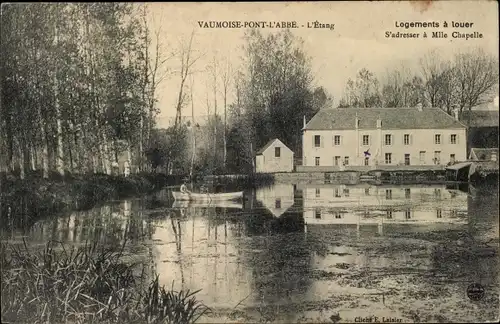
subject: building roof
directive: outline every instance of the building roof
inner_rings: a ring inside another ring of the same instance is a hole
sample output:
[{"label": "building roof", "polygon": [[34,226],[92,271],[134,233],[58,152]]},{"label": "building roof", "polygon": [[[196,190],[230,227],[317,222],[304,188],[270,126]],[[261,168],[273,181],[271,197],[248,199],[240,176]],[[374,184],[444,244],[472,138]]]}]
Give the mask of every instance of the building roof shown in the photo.
[{"label": "building roof", "polygon": [[497,159],[498,159],[499,148],[472,148],[470,154],[470,159],[482,161],[491,161],[491,158],[493,154],[495,154]]},{"label": "building roof", "polygon": [[[499,111],[487,110],[472,110],[470,111],[463,111],[460,116],[460,120],[465,124],[471,127],[499,127]],[[470,118],[470,124],[469,121],[469,116]]]},{"label": "building roof", "polygon": [[307,124],[304,130],[342,130],[355,129],[355,121],[356,115],[359,119],[359,129],[376,129],[378,117],[382,120],[382,129],[448,129],[466,128],[463,124],[442,110],[437,108],[425,108],[420,111],[416,108],[336,108],[320,110]]},{"label": "building roof", "polygon": [[263,147],[256,152],[256,155],[259,155],[264,153],[275,141],[280,141],[278,142],[284,146],[282,147],[284,147],[291,151],[284,143],[279,140],[280,139],[275,138],[266,143]]}]

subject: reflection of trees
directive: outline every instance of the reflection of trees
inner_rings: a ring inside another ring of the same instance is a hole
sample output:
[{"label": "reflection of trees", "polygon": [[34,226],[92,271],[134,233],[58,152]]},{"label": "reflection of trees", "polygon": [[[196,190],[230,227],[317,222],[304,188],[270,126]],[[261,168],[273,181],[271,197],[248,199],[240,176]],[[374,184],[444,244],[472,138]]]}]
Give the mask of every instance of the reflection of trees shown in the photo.
[{"label": "reflection of trees", "polygon": [[118,204],[109,204],[86,211],[73,212],[69,216],[53,218],[42,221],[31,229],[30,237],[34,239],[49,240],[55,240],[72,244],[81,244],[86,241],[97,242],[110,247],[117,247],[122,245],[126,239],[127,245],[134,249],[139,248],[145,240],[151,239],[154,229],[153,224],[145,220],[139,201],[129,201],[125,200]]}]

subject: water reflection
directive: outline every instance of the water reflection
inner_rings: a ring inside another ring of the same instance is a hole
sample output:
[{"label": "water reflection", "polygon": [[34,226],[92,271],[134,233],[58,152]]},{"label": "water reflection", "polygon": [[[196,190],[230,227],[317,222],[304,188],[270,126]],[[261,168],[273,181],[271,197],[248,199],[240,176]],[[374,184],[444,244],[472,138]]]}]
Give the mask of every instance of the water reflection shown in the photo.
[{"label": "water reflection", "polygon": [[[173,202],[165,191],[150,197],[111,203],[86,211],[41,221],[31,228],[26,237],[32,245],[42,244],[51,239],[77,244],[90,240],[115,245],[128,241],[131,251],[149,263],[165,285],[194,290],[202,289],[198,297],[211,307],[229,316],[237,305],[245,311],[241,321],[258,321],[264,319],[271,321],[294,322],[305,320],[328,321],[332,312],[339,312],[343,321],[352,322],[356,316],[370,315],[399,317],[412,321],[410,311],[428,312],[427,321],[437,321],[437,313],[451,321],[487,319],[498,313],[498,294],[492,293],[489,300],[470,313],[459,313],[448,310],[464,309],[464,290],[469,282],[480,282],[491,292],[498,291],[498,194],[493,190],[482,191],[476,188],[471,191],[442,185],[391,185],[277,184],[270,187],[246,190],[246,201],[201,203]],[[430,306],[441,303],[444,307],[438,312]],[[424,294],[430,304],[418,304]]]},{"label": "water reflection", "polygon": [[372,186],[366,185],[305,185],[303,189],[304,203],[304,218],[307,225],[333,224],[354,225],[379,225],[379,234],[383,233],[383,226],[393,224],[418,226],[425,224],[429,228],[439,228],[441,224],[446,224],[444,228],[448,228],[450,224],[465,224],[467,220],[467,194],[458,190],[448,189],[444,185],[426,186],[404,186],[388,185]]},{"label": "water reflection", "polygon": [[294,189],[293,185],[289,184],[277,184],[271,187],[259,188],[256,192],[256,199],[260,202],[276,217],[280,216],[289,208],[294,204]]}]

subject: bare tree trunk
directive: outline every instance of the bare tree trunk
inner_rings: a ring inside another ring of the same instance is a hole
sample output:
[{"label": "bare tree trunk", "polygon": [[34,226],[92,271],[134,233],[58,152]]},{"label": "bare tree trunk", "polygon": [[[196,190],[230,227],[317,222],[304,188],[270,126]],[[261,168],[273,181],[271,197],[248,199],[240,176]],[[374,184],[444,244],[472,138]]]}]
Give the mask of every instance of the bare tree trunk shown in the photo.
[{"label": "bare tree trunk", "polygon": [[252,173],[255,173],[256,167],[255,169],[255,164],[253,152],[253,144],[251,141],[250,146],[250,155],[252,162]]},{"label": "bare tree trunk", "polygon": [[224,111],[224,118],[223,141],[223,164],[224,172],[226,172],[227,156],[227,133],[226,135],[227,129],[227,95],[228,87],[230,79],[229,74],[230,76],[230,69],[229,60],[230,59],[226,58],[226,66],[223,72],[222,78],[223,84],[223,89]]},{"label": "bare tree trunk", "polygon": [[31,171],[35,171],[37,168],[36,169],[37,161],[37,154],[36,149],[34,145],[30,145],[29,149],[30,165],[30,169]]},{"label": "bare tree trunk", "polygon": [[194,115],[194,111],[193,84],[193,78],[191,78],[191,100],[192,120],[192,139],[193,143],[192,150],[191,164],[190,169],[190,177],[192,180],[194,166],[196,151],[196,132],[195,134],[196,127]]},{"label": "bare tree trunk", "polygon": [[20,177],[21,179],[25,179],[25,158],[24,160],[25,155],[24,150],[24,145],[21,143],[23,142],[22,140],[18,140],[18,148],[19,160],[18,158],[20,173]]},{"label": "bare tree trunk", "polygon": [[64,176],[64,157],[62,131],[62,125],[60,108],[59,103],[59,99],[58,86],[59,88],[56,72],[54,75],[54,88],[55,100],[56,118],[57,132],[56,130],[57,144],[56,165],[56,169],[58,173],[62,176]]},{"label": "bare tree trunk", "polygon": [[224,120],[223,139],[223,146],[224,144],[223,151],[223,164],[224,172],[226,172],[226,168],[227,150],[227,140],[226,136],[227,120],[227,99],[226,92],[225,90],[224,97]]},{"label": "bare tree trunk", "polygon": [[213,140],[214,144],[214,153],[212,165],[213,165],[212,172],[214,173],[217,162],[218,153],[217,150],[218,149],[217,144],[217,64],[215,56],[214,55],[213,64],[213,79],[214,85],[213,83],[214,101],[214,136]]}]

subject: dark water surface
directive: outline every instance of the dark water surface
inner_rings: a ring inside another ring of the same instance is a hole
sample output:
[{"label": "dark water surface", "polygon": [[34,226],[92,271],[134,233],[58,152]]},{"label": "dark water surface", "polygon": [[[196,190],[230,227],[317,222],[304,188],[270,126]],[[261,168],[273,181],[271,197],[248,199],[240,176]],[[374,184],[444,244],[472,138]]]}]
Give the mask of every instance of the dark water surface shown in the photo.
[{"label": "dark water surface", "polygon": [[[49,239],[76,244],[98,240],[108,244],[120,244],[126,239],[133,255],[150,264],[165,285],[201,291],[197,296],[212,309],[212,313],[202,318],[201,322],[353,322],[359,317],[377,316],[379,322],[384,317],[403,322],[472,322],[497,320],[499,311],[499,282],[498,243],[499,229],[497,188],[459,190],[445,185],[375,185],[293,184],[283,183],[255,190],[246,190],[244,202],[200,205],[173,204],[170,192],[163,191],[151,197],[113,202],[89,211],[79,212],[41,221],[24,233],[11,233],[10,242],[19,242],[24,236],[31,247],[43,246]],[[480,301],[470,301],[466,292],[470,283],[480,283],[485,289],[485,295]]]}]

